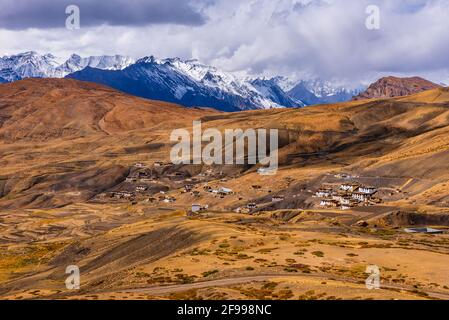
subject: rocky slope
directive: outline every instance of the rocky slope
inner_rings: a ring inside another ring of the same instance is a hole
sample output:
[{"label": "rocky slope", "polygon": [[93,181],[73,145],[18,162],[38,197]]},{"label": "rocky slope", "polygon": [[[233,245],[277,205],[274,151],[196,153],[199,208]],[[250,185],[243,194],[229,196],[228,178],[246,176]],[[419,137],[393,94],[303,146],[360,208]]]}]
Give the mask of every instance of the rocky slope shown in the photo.
[{"label": "rocky slope", "polygon": [[353,98],[355,100],[386,98],[405,96],[421,92],[432,89],[440,88],[441,86],[425,79],[419,77],[403,78],[394,77],[385,77],[380,79],[371,85],[370,85],[368,89]]}]

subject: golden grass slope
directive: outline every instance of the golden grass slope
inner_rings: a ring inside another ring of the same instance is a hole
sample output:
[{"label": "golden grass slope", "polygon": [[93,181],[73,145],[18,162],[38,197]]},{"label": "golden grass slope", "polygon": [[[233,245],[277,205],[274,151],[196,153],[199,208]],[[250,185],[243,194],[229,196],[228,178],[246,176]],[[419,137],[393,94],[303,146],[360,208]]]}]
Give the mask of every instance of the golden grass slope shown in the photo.
[{"label": "golden grass slope", "polygon": [[[359,101],[300,109],[263,110],[227,114],[201,109],[188,109],[168,104],[134,98],[104,87],[67,80],[26,80],[13,85],[0,86],[1,139],[0,148],[0,297],[14,299],[194,299],[449,299],[449,279],[446,272],[449,261],[449,239],[447,234],[435,236],[405,234],[400,227],[418,222],[432,221],[436,227],[448,226],[449,198],[449,99],[446,89],[438,89],[403,98]],[[136,162],[151,163],[169,160],[171,129],[190,126],[193,119],[201,119],[205,128],[275,128],[280,130],[280,169],[275,177],[257,175],[255,166],[207,167],[178,166],[174,169],[195,175],[205,169],[222,170],[227,176],[214,178],[209,185],[229,187],[237,193],[223,199],[203,192],[199,199],[180,191],[180,185],[171,187],[167,194],[178,199],[175,203],[123,202],[96,202],[96,196],[121,185]],[[339,183],[333,174],[347,172],[383,186],[384,204],[347,211],[314,208],[311,204],[313,192],[325,182]],[[255,215],[236,214],[231,211],[250,202],[271,202],[271,196],[280,194],[288,199]],[[74,292],[65,289],[65,266],[78,264],[82,272],[82,290]],[[377,264],[382,271],[382,289],[367,290],[364,283],[366,265]],[[192,203],[210,204],[209,210],[197,216],[186,215]],[[369,222],[368,228],[357,225],[365,220]],[[255,191],[251,186],[257,184],[263,187]],[[38,126],[42,121],[51,131]]]},{"label": "golden grass slope", "polygon": [[174,128],[188,121],[213,112],[212,110],[198,109],[187,109],[177,105],[163,102],[147,100],[127,95],[100,85],[68,79],[28,79],[0,86],[0,138],[4,140],[14,140],[26,138],[43,140],[53,138],[73,136],[85,136],[97,133],[108,134],[123,132],[137,129],[159,127],[166,128],[168,123],[168,127]]}]

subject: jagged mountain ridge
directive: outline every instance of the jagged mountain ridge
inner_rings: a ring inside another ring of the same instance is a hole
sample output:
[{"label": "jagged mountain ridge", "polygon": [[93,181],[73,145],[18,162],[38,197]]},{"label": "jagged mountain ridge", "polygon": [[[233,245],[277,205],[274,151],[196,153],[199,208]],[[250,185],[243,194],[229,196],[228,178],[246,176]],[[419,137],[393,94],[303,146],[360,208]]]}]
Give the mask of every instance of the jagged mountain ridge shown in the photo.
[{"label": "jagged mountain ridge", "polygon": [[[0,57],[0,83],[17,81],[26,78],[61,78],[66,76],[80,80],[96,82],[107,85],[119,90],[145,98],[156,99],[183,104],[187,106],[202,106],[213,107],[226,111],[233,111],[287,107],[302,107],[308,105],[340,102],[349,100],[359,92],[350,91],[342,87],[338,87],[329,82],[318,80],[301,81],[297,83],[287,78],[282,77],[266,78],[243,78],[235,75],[201,63],[196,60],[182,60],[178,58],[160,59],[151,56],[136,60],[122,55],[108,56],[93,56],[85,58],[73,53],[64,63],[60,63],[56,57],[50,54],[40,55],[35,52],[31,51],[11,56]],[[118,71],[117,73],[105,71]]]},{"label": "jagged mountain ridge", "polygon": [[16,81],[27,78],[61,78],[69,74],[83,69],[88,66],[103,69],[112,70],[123,69],[135,61],[131,58],[119,55],[113,56],[91,56],[86,58],[82,58],[74,53],[68,60],[61,64],[55,56],[51,54],[47,54],[41,55],[33,51],[29,51],[15,55],[0,57],[0,77],[9,82]]},{"label": "jagged mountain ridge", "polygon": [[[0,58],[0,77],[6,82],[12,82],[27,78],[61,78],[81,70],[86,70],[82,76],[83,80],[105,84],[128,93],[142,97],[180,103],[190,106],[209,106],[228,111],[277,108],[282,107],[301,107],[305,104],[298,100],[291,98],[273,82],[265,81],[257,81],[255,86],[251,80],[239,78],[231,73],[224,72],[216,68],[202,64],[195,60],[182,61],[179,57],[161,60],[152,56],[143,58],[136,61],[128,57],[118,55],[114,56],[96,56],[84,58],[74,54],[61,65],[52,54],[40,55],[32,51],[20,54]],[[132,66],[132,68],[123,73],[123,79],[118,79],[115,73],[108,72],[103,73],[100,71],[120,71]],[[98,72],[102,75],[93,75]],[[78,74],[70,77],[80,76]]]},{"label": "jagged mountain ridge", "polygon": [[302,101],[308,105],[321,104],[328,104],[348,101],[365,89],[361,85],[355,88],[350,88],[340,85],[335,85],[328,81],[324,81],[320,79],[313,79],[308,81],[302,80],[288,90],[287,93],[293,98],[301,97]]},{"label": "jagged mountain ridge", "polygon": [[178,58],[160,60],[151,56],[140,59],[134,64],[122,70],[112,71],[87,68],[69,75],[66,77],[84,81],[89,81],[103,84],[136,96],[178,103],[189,107],[198,106],[204,106],[216,108],[225,111],[236,111],[258,109],[265,109],[285,107],[300,107],[305,105],[300,101],[292,99],[273,82],[261,81],[249,81],[240,79],[232,74],[221,71],[216,68],[204,65],[195,60],[182,61]]}]

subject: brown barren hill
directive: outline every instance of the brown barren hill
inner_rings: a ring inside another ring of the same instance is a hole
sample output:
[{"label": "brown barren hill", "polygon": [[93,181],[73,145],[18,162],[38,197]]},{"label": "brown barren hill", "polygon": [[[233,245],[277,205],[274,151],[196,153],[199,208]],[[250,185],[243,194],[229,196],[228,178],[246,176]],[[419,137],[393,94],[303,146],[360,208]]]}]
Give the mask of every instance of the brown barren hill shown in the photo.
[{"label": "brown barren hill", "polygon": [[[30,80],[0,87],[1,131],[15,141],[0,140],[0,299],[284,299],[385,299],[449,299],[449,233],[449,93],[447,88],[439,88],[404,97],[349,102],[295,109],[278,109],[214,114],[211,110],[192,109],[131,97],[105,87],[74,81]],[[177,126],[190,127],[194,117],[202,118],[202,129],[279,129],[279,169],[275,176],[259,175],[254,165],[174,165],[170,158],[172,129]],[[340,189],[342,182],[353,182],[378,188],[372,201],[343,211],[335,207],[322,207],[315,192],[321,188]],[[382,266],[383,281],[380,290],[365,290],[366,264]],[[82,271],[81,290],[66,290],[67,265],[77,265]],[[410,234],[402,229],[427,225],[447,233],[434,235]],[[230,188],[234,194],[218,196],[204,186]],[[252,213],[237,213],[234,209],[247,207],[251,202],[257,207]],[[194,214],[189,211],[195,203],[209,207]],[[60,134],[45,135],[40,123]]]},{"label": "brown barren hill", "polygon": [[418,77],[404,78],[400,78],[391,76],[382,78],[370,85],[368,89],[352,99],[354,100],[379,99],[406,96],[422,92],[427,90],[439,88],[443,87],[439,85],[422,78]]},{"label": "brown barren hill", "polygon": [[22,139],[44,140],[69,136],[84,136],[92,134],[110,134],[152,127],[173,128],[185,125],[198,117],[218,112],[211,109],[188,108],[165,102],[148,100],[131,96],[101,85],[68,79],[29,79],[13,83],[0,85],[0,139],[12,141]]}]

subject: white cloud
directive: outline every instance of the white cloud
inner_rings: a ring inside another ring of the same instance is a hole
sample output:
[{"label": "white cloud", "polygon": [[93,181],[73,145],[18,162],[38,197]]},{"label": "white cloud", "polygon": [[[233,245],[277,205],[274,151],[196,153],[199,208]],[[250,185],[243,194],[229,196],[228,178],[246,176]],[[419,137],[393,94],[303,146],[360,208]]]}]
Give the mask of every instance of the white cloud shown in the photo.
[{"label": "white cloud", "polygon": [[[137,57],[153,54],[160,57],[179,56],[183,58],[196,58],[227,70],[266,75],[276,74],[360,80],[385,74],[422,75],[430,76],[436,81],[447,81],[448,71],[447,54],[449,50],[449,20],[447,16],[449,9],[449,0],[405,0],[401,1],[377,0],[227,0],[202,1],[198,0],[194,3],[207,18],[205,24],[196,26],[166,24],[143,27],[116,27],[104,26],[71,31],[63,29],[11,31],[0,30],[0,43],[3,51],[14,54],[20,51],[35,50],[65,56],[75,52],[85,55],[122,53]],[[381,11],[381,29],[373,31],[367,30],[365,26],[367,4],[377,4]]]}]

